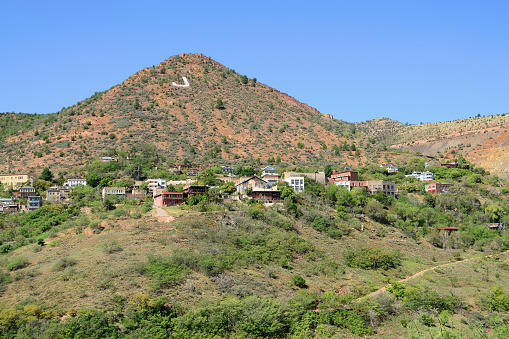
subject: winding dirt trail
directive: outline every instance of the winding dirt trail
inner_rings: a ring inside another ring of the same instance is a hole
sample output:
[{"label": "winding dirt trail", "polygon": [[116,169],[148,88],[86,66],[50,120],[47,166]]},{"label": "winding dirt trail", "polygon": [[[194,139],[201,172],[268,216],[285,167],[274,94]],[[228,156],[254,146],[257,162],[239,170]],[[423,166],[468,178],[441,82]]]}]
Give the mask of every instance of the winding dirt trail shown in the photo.
[{"label": "winding dirt trail", "polygon": [[[399,283],[406,282],[414,278],[421,276],[425,273],[429,271],[433,270],[437,268],[451,266],[461,263],[469,261],[478,260],[484,258],[490,257],[504,253],[507,253],[508,251],[500,253],[485,256],[477,257],[470,258],[462,260],[439,265],[420,271],[406,278],[396,281]],[[374,296],[386,291],[386,288],[391,285],[389,284],[388,284],[383,287],[377,290],[359,298],[358,297],[357,301],[363,300],[362,299]]]}]

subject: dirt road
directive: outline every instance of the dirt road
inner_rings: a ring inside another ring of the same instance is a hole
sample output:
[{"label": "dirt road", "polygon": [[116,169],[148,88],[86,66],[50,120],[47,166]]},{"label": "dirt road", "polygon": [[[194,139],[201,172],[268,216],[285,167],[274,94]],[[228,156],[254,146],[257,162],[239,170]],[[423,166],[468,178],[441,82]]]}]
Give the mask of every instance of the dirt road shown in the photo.
[{"label": "dirt road", "polygon": [[164,209],[154,206],[154,211],[156,212],[151,214],[153,214],[153,216],[157,217],[159,222],[164,222],[168,223],[176,219],[172,216],[169,216],[169,215]]}]

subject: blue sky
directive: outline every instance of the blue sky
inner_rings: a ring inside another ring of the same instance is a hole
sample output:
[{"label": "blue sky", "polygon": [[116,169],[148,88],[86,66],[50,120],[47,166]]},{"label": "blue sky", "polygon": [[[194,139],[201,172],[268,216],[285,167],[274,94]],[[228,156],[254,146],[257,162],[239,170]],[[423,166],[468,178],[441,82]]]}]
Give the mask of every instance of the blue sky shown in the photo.
[{"label": "blue sky", "polygon": [[383,117],[410,123],[443,121],[508,112],[509,74],[509,25],[507,21],[509,1],[313,1],[139,1],[51,1],[4,1],[0,3],[0,15],[2,26],[0,33],[0,112],[52,113],[121,82],[140,69],[157,64],[171,56],[182,53],[203,53],[228,67],[286,93],[338,119],[353,122]]}]

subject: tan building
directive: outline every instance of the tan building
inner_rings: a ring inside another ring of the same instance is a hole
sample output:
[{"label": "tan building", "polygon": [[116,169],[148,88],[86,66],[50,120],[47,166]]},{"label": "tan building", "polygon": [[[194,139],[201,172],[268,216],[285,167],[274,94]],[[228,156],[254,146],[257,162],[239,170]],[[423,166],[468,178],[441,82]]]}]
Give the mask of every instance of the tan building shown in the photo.
[{"label": "tan building", "polygon": [[236,185],[236,189],[237,193],[241,194],[245,194],[247,189],[250,188],[252,189],[257,188],[267,188],[269,187],[268,183],[264,180],[255,175],[237,184]]},{"label": "tan building", "polygon": [[377,191],[381,191],[389,196],[396,196],[395,182],[391,181],[373,180],[375,181],[349,181],[349,190],[350,190],[356,187],[363,188],[369,193],[367,194],[374,195]]},{"label": "tan building", "polygon": [[20,187],[27,183],[27,181],[31,185],[33,185],[33,177],[32,177],[27,174],[4,174],[0,175],[0,183],[4,185],[4,186],[15,187]]},{"label": "tan building", "polygon": [[300,177],[305,176],[318,182],[324,184],[326,184],[326,180],[325,173],[316,171],[317,172],[311,173],[305,173],[289,172],[285,172],[284,174],[284,178],[286,179],[292,177]]}]

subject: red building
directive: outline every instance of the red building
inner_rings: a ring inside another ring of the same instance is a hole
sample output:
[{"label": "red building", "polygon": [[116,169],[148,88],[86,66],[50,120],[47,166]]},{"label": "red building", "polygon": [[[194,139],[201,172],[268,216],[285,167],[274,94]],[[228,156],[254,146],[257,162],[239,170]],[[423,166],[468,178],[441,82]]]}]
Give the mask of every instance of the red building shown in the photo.
[{"label": "red building", "polygon": [[158,207],[165,207],[172,206],[183,203],[183,193],[181,192],[164,192],[154,198],[154,205]]},{"label": "red building", "polygon": [[453,184],[439,183],[433,183],[431,184],[426,184],[425,187],[425,191],[428,192],[439,194],[443,193],[447,193],[449,189],[449,187],[454,186]]},{"label": "red building", "polygon": [[349,170],[347,171],[340,171],[342,172],[334,171],[332,173],[329,181],[333,182],[346,181],[358,181],[358,173],[355,171]]}]

